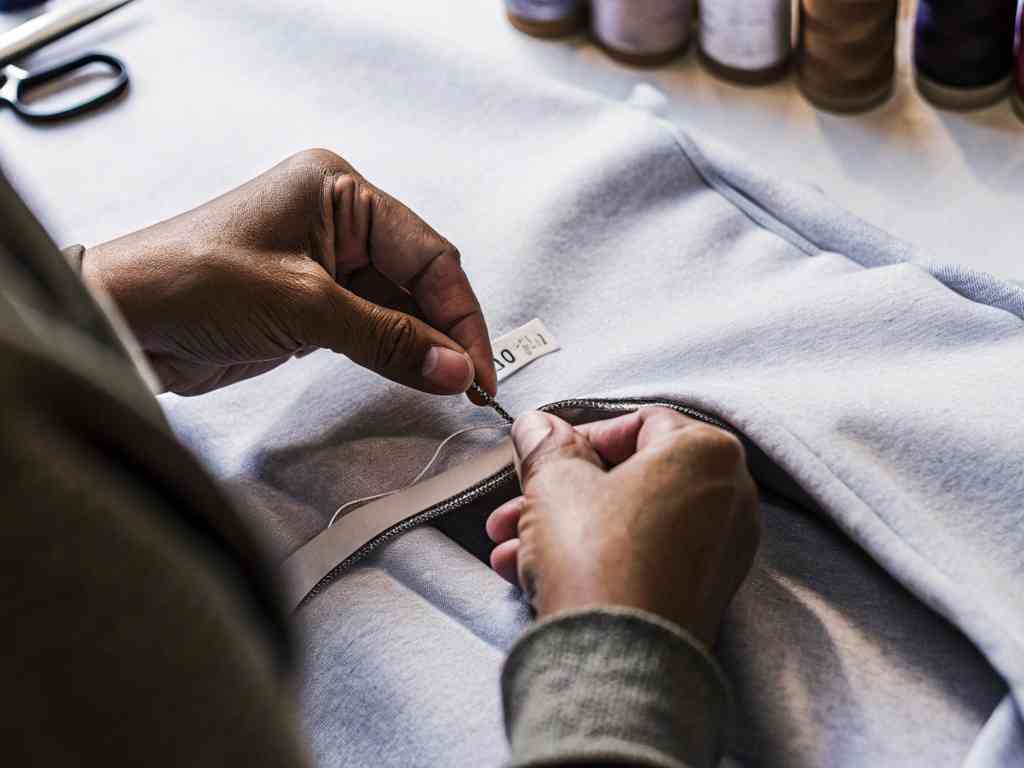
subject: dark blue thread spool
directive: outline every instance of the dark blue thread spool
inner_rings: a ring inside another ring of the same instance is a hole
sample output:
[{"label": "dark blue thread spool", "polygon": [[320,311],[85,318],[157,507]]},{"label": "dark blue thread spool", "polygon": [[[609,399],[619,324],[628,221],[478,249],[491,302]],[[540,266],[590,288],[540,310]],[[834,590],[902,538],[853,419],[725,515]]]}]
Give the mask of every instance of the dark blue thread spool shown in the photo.
[{"label": "dark blue thread spool", "polygon": [[1013,103],[1018,115],[1024,120],[1024,0],[1019,0],[1016,19],[1015,60],[1015,82],[1013,92]]},{"label": "dark blue thread spool", "polygon": [[914,36],[914,63],[918,89],[928,100],[939,106],[954,109],[973,109],[989,105],[1006,95],[1013,64],[1014,24],[1017,0],[919,0]]},{"label": "dark blue thread spool", "polygon": [[0,12],[14,11],[26,9],[44,4],[47,0],[0,0]]}]

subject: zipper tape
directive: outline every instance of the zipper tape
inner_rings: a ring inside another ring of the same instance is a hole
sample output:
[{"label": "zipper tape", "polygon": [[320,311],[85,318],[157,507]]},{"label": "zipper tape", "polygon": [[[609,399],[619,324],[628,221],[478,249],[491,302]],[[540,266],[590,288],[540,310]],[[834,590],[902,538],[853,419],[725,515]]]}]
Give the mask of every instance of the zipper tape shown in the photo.
[{"label": "zipper tape", "polygon": [[288,611],[293,611],[318,584],[365,546],[383,534],[422,512],[441,505],[448,499],[459,496],[485,479],[513,465],[511,439],[505,438],[496,446],[457,466],[390,496],[367,504],[339,518],[335,523],[291,555],[282,564]]},{"label": "zipper tape", "polygon": [[[287,558],[281,566],[287,611],[292,612],[328,585],[347,568],[389,540],[413,528],[448,514],[491,492],[514,479],[512,444],[508,437],[496,446],[459,465],[399,492],[360,507],[342,517]],[[727,425],[707,414],[670,401],[637,399],[569,399],[543,406],[539,410],[550,412],[581,410],[606,412],[610,416],[632,411],[641,407],[661,405],[698,420],[732,431]]]}]

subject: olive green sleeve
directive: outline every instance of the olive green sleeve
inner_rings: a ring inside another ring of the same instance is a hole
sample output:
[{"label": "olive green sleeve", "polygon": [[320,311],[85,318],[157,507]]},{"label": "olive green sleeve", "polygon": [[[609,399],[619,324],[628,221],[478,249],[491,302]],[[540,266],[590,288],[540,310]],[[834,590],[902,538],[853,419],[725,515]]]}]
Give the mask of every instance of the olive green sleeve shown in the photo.
[{"label": "olive green sleeve", "polygon": [[726,678],[701,644],[678,626],[642,611],[612,608],[561,614],[535,625],[513,646],[501,675],[506,728],[514,767],[615,765],[666,768],[708,768],[719,763],[730,701]]}]

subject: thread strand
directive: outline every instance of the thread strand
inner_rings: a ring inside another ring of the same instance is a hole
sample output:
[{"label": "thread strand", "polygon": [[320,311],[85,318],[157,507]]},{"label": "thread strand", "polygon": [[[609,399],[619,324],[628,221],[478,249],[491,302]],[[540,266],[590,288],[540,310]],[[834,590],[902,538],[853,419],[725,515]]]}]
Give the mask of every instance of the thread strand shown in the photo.
[{"label": "thread strand", "polygon": [[471,432],[488,429],[505,429],[509,427],[509,423],[491,423],[493,424],[477,425],[463,428],[447,436],[437,447],[429,461],[410,482],[400,488],[351,500],[339,506],[330,519],[325,528],[329,530],[345,510],[383,498],[390,496],[414,486],[422,480],[437,461],[445,447],[454,439]]}]

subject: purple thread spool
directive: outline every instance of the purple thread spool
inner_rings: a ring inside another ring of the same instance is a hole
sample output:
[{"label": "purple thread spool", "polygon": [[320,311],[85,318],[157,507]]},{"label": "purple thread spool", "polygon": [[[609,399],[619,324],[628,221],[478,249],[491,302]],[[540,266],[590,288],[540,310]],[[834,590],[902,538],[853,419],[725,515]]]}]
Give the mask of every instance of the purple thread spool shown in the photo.
[{"label": "purple thread spool", "polygon": [[521,31],[532,36],[544,38],[555,38],[570,35],[580,30],[584,25],[586,13],[586,5],[584,0],[505,0],[507,16],[512,25]]},{"label": "purple thread spool", "polygon": [[930,101],[941,107],[956,109],[973,109],[989,105],[1003,97],[1007,90],[1013,65],[1014,23],[1016,0],[919,0],[918,11],[915,25],[914,60],[918,90]]},{"label": "purple thread spool", "polygon": [[669,61],[685,51],[692,35],[695,0],[591,0],[591,29],[593,37],[613,58],[639,66],[652,66]]}]

